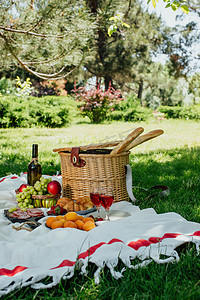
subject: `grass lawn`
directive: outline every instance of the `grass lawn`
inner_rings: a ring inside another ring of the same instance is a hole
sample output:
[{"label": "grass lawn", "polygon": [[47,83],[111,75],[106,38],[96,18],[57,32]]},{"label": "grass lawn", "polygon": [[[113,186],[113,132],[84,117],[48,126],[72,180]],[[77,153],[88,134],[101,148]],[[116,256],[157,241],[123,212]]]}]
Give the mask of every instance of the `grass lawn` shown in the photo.
[{"label": "grass lawn", "polygon": [[[151,207],[160,213],[173,211],[180,214],[188,220],[200,223],[200,124],[191,121],[168,120],[163,122],[139,123],[127,123],[119,122],[107,124],[93,125],[85,123],[75,124],[65,128],[59,129],[36,128],[26,129],[0,129],[0,177],[10,174],[19,174],[26,171],[28,163],[31,158],[31,146],[33,142],[39,144],[39,159],[43,168],[43,174],[53,175],[60,170],[60,159],[58,154],[53,152],[52,149],[68,146],[75,146],[111,140],[118,140],[126,137],[130,131],[139,126],[144,126],[145,132],[160,128],[164,130],[164,135],[140,145],[131,151],[130,162],[133,172],[134,193],[137,199],[137,204],[141,209]],[[179,263],[160,265],[152,263],[144,269],[132,270],[126,269],[123,278],[118,280],[114,280],[106,268],[101,274],[102,282],[95,286],[93,276],[95,269],[94,265],[89,265],[88,277],[79,275],[78,270],[72,279],[65,281],[61,281],[59,285],[53,288],[45,290],[34,290],[30,288],[25,288],[13,292],[1,298],[5,299],[114,299],[200,299],[200,260],[193,245],[178,248],[180,259]],[[167,185],[170,189],[170,195],[164,199],[157,197],[148,200],[144,200],[147,195],[140,187],[148,188],[157,184]],[[48,282],[48,277],[43,281]]]}]

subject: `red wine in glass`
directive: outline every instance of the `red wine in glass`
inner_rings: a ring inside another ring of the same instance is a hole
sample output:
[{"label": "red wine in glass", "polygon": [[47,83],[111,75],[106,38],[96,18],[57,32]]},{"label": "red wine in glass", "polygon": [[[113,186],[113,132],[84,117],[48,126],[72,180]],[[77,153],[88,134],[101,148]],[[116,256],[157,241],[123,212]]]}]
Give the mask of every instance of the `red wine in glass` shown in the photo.
[{"label": "red wine in glass", "polygon": [[112,195],[101,195],[101,202],[102,206],[106,209],[109,209],[112,204],[114,200],[114,196]]},{"label": "red wine in glass", "polygon": [[99,193],[90,193],[90,197],[92,202],[96,207],[100,207],[101,206],[100,197]]},{"label": "red wine in glass", "polygon": [[100,197],[100,192],[99,194],[98,190],[94,190],[94,191],[90,193],[90,197],[93,204],[96,206],[98,214],[98,219],[100,216],[100,208],[101,204]]},{"label": "red wine in glass", "polygon": [[112,204],[114,200],[114,196],[113,191],[111,188],[103,188],[100,196],[100,200],[103,207],[105,208],[106,212],[106,220],[110,221],[109,214],[109,209]]}]

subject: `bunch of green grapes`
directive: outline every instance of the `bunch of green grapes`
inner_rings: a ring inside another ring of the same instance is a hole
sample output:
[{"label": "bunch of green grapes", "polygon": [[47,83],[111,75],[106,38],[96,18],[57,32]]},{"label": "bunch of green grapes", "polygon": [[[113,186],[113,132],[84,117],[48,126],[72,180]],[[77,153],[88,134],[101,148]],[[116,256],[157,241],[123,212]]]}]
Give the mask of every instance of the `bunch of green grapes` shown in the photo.
[{"label": "bunch of green grapes", "polygon": [[34,186],[28,186],[22,190],[23,191],[18,194],[16,194],[16,198],[18,203],[18,205],[22,210],[26,210],[28,208],[34,208],[32,200],[32,195],[43,195],[47,194],[47,186],[50,181],[52,181],[52,179],[51,178],[47,178],[41,177],[40,180],[35,183]]},{"label": "bunch of green grapes", "polygon": [[33,195],[43,195],[47,194],[47,186],[50,181],[52,181],[52,179],[51,178],[47,178],[41,177],[39,181],[38,181],[34,184],[34,188],[36,192],[37,193]]},{"label": "bunch of green grapes", "polygon": [[35,187],[29,186],[28,186],[22,190],[23,191],[18,194],[16,194],[16,198],[18,203],[18,205],[22,210],[26,210],[26,208],[34,208],[34,206],[32,204],[32,199],[31,195],[35,193],[36,192],[34,188]]}]

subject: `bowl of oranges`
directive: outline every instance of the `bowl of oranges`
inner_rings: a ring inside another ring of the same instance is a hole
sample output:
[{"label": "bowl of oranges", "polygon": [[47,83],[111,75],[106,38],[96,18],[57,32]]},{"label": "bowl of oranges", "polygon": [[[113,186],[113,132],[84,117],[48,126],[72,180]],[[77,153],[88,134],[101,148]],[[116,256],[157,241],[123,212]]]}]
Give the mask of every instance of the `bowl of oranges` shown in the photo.
[{"label": "bowl of oranges", "polygon": [[46,221],[45,225],[49,228],[55,230],[53,229],[62,228],[72,228],[85,231],[89,231],[96,227],[95,221],[94,218],[81,215],[80,215],[75,212],[69,212],[64,215],[51,216],[46,219]]}]

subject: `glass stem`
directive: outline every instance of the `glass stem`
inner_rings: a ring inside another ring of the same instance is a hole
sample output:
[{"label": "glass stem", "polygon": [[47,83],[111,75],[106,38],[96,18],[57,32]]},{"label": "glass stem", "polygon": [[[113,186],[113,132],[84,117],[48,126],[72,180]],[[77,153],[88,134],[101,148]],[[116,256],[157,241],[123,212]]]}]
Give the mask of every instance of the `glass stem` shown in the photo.
[{"label": "glass stem", "polygon": [[97,207],[97,217],[100,218],[100,207]]},{"label": "glass stem", "polygon": [[109,209],[106,209],[106,220],[109,221],[110,221],[109,213]]}]

